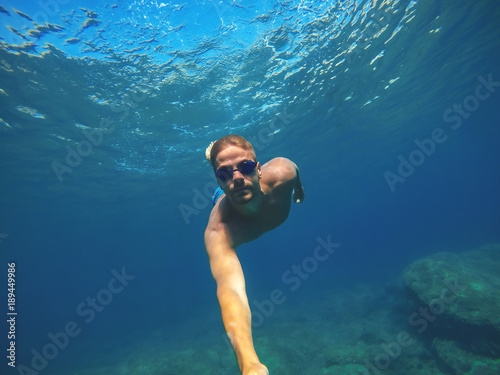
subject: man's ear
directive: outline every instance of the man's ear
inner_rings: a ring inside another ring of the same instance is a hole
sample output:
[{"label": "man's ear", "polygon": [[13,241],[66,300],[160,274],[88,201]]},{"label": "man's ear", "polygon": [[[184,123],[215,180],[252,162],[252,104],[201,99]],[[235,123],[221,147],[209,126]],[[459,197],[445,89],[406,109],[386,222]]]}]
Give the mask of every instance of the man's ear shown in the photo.
[{"label": "man's ear", "polygon": [[257,169],[259,178],[263,177],[262,176],[262,174],[260,162],[257,162]]}]

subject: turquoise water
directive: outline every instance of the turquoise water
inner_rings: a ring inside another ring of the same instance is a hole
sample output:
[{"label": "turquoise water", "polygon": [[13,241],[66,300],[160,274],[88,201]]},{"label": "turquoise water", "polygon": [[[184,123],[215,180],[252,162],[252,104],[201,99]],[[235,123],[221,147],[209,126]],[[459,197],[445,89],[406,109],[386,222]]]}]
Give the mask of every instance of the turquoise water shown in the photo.
[{"label": "turquoise water", "polygon": [[[279,155],[290,158],[299,166],[306,194],[304,204],[294,205],[286,224],[239,249],[252,309],[256,350],[272,374],[311,374],[360,373],[359,367],[334,371],[333,366],[363,366],[381,350],[378,343],[391,341],[407,322],[401,275],[410,262],[439,251],[457,252],[500,241],[499,113],[500,85],[500,1],[466,1],[208,1],[174,2],[121,1],[114,2],[3,1],[0,10],[0,164],[0,252],[2,283],[7,284],[7,262],[16,263],[16,370],[2,360],[2,373],[24,373],[21,364],[40,374],[238,374],[236,360],[227,346],[203,241],[215,183],[203,153],[210,142],[230,133],[242,134],[253,143],[261,163]],[[453,374],[427,353],[425,340],[419,340],[417,350],[404,353],[380,373],[395,374]],[[340,245],[325,262],[302,264],[314,251],[319,237]],[[284,302],[263,308],[275,288],[283,292]],[[361,345],[364,330],[375,327],[372,346]],[[59,332],[68,332],[60,347],[46,347]],[[294,264],[310,269],[303,277],[291,279]],[[3,324],[2,344],[8,348],[8,324]],[[33,361],[45,349],[47,358]]]}]

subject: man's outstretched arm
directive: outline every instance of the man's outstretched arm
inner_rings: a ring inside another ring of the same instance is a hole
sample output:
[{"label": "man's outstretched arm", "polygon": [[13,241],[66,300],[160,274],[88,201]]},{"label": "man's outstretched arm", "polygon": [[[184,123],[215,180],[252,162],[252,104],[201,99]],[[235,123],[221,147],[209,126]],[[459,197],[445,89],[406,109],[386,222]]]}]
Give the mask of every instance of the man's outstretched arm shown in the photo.
[{"label": "man's outstretched arm", "polygon": [[205,244],[208,255],[213,276],[217,284],[217,295],[221,309],[222,318],[226,332],[231,342],[241,371],[243,375],[268,375],[268,371],[266,367],[261,364],[255,351],[252,338],[251,327],[251,313],[245,288],[245,282],[241,265],[234,249],[230,247],[228,241],[225,240],[224,235],[208,228],[205,234]]}]

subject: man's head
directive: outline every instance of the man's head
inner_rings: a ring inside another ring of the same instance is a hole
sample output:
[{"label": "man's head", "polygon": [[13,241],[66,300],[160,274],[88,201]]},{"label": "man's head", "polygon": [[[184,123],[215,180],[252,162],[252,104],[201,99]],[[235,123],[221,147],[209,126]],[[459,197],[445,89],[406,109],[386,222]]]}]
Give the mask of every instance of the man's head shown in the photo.
[{"label": "man's head", "polygon": [[218,154],[225,148],[229,146],[236,146],[244,150],[250,151],[253,155],[253,161],[256,158],[254,150],[252,145],[243,137],[235,134],[231,134],[223,137],[216,141],[211,143],[211,145],[207,148],[206,153],[207,160],[208,160],[216,172],[217,169],[216,160]]},{"label": "man's head", "polygon": [[244,204],[250,202],[256,195],[260,193],[260,186],[259,182],[261,174],[260,164],[256,160],[256,156],[252,145],[244,138],[238,135],[228,135],[216,141],[207,148],[206,156],[216,173],[216,178],[219,186],[223,189],[230,201],[236,204]]}]

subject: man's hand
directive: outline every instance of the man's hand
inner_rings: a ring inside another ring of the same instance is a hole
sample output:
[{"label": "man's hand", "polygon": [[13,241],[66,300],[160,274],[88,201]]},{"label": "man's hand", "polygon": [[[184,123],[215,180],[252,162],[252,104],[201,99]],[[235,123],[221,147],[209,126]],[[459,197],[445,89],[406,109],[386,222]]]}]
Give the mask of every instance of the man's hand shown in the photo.
[{"label": "man's hand", "polygon": [[252,365],[247,368],[244,369],[242,375],[269,375],[269,371],[268,371],[267,367],[259,363]]},{"label": "man's hand", "polygon": [[295,168],[296,174],[295,184],[292,195],[293,201],[297,203],[302,203],[305,197],[305,193],[300,179],[300,175],[298,167],[294,164],[293,164]]},{"label": "man's hand", "polygon": [[293,191],[293,201],[297,203],[302,203],[304,199],[305,195],[305,193],[303,187],[299,181],[299,184],[295,186],[294,190]]}]

